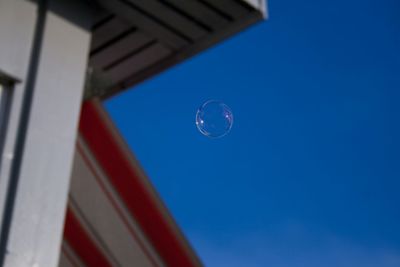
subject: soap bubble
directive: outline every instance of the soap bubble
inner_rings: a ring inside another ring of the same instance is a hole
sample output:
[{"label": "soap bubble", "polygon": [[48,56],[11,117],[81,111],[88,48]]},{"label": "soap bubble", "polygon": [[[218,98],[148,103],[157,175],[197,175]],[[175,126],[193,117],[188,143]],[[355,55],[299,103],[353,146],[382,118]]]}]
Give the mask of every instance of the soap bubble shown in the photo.
[{"label": "soap bubble", "polygon": [[224,136],[229,133],[232,127],[233,123],[233,115],[231,109],[225,104],[219,101],[215,100],[208,100],[198,108],[196,115],[196,125],[199,131],[204,135],[211,138],[218,138]]}]

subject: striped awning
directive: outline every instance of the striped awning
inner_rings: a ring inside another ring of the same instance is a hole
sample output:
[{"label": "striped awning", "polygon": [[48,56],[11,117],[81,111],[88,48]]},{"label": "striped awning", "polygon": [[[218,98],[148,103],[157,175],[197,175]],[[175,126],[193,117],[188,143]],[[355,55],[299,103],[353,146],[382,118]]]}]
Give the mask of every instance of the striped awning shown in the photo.
[{"label": "striped awning", "polygon": [[86,97],[98,96],[107,97],[132,86],[194,55],[258,21],[265,17],[265,0],[126,0],[96,0],[102,8],[98,13],[93,26],[93,35],[89,63],[90,68],[89,81],[86,92]]},{"label": "striped awning", "polygon": [[99,102],[93,101],[84,103],[81,118],[70,188],[69,202],[66,219],[60,267],[74,267],[94,266],[98,267],[125,266],[157,267],[162,266],[201,266],[200,261],[186,240],[144,173],[124,142]]}]

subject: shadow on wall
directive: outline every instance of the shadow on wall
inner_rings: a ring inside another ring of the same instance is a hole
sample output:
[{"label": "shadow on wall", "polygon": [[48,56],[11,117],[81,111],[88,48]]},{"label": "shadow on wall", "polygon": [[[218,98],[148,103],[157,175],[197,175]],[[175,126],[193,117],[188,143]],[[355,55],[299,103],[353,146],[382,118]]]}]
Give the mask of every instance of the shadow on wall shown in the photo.
[{"label": "shadow on wall", "polygon": [[[100,8],[94,0],[33,0],[27,0],[27,1],[36,3],[41,2],[47,2],[48,8],[49,11],[61,17],[78,26],[83,29],[85,29],[89,31],[92,25],[92,21],[93,17],[96,12],[100,12]],[[91,11],[92,16],[90,17],[87,16],[87,10],[89,9],[93,10]],[[82,7],[77,10],[76,6],[80,5]],[[71,4],[71,2],[75,2],[75,5]]]}]

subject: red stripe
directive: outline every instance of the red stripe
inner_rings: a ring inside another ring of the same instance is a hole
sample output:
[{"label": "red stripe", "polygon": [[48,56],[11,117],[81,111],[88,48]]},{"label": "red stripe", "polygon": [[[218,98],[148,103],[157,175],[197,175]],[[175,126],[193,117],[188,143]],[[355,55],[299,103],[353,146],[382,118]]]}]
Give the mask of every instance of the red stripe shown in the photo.
[{"label": "red stripe", "polygon": [[80,124],[80,131],[93,154],[109,178],[111,183],[114,187],[141,228],[166,264],[168,266],[178,267],[176,266],[188,267],[195,266],[190,256],[185,248],[166,221],[156,202],[140,179],[132,165],[105,122],[103,116],[97,109],[95,102],[85,102],[82,109]]},{"label": "red stripe", "polygon": [[112,265],[93,242],[78,220],[69,207],[67,210],[66,217],[64,233],[64,238],[86,266],[105,267],[112,267]]},{"label": "red stripe", "polygon": [[128,220],[124,215],[123,212],[117,202],[107,189],[106,186],[101,179],[98,174],[95,168],[85,153],[85,152],[78,141],[77,146],[77,148],[85,163],[89,168],[91,172],[95,178],[101,189],[106,196],[107,198],[115,209],[130,233],[139,245],[142,250],[143,250],[144,254],[148,257],[152,264],[152,266],[158,266],[158,265],[155,260],[136,233],[130,224]]}]

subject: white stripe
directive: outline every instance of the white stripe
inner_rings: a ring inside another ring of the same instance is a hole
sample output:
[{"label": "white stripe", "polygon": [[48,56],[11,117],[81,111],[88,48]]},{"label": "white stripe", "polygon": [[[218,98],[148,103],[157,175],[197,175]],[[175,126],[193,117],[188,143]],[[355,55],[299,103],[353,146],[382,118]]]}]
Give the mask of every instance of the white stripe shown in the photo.
[{"label": "white stripe", "polygon": [[[76,204],[89,222],[90,228],[96,231],[96,235],[100,237],[103,243],[107,246],[107,250],[111,252],[121,266],[130,266],[134,263],[139,266],[147,267],[164,266],[158,255],[147,240],[137,224],[132,218],[130,214],[115,190],[112,186],[85,144],[82,138],[78,138],[78,145],[91,166],[94,170],[94,174],[78,151],[75,155],[75,162],[71,184],[71,196]],[[107,192],[123,215],[119,213],[103,190]],[[140,244],[141,242],[155,264],[155,266],[143,250]],[[101,187],[100,183],[103,185],[104,189]]]}]

